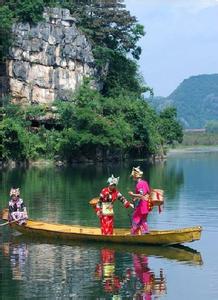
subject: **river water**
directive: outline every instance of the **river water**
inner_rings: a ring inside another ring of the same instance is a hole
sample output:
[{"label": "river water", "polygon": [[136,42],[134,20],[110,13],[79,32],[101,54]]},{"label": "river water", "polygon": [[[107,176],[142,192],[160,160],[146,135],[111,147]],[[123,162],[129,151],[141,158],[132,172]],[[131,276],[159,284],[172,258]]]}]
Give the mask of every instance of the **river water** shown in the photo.
[{"label": "river water", "polygon": [[[163,247],[116,246],[103,244],[83,243],[60,243],[44,240],[26,239],[22,235],[18,235],[6,226],[0,228],[0,299],[134,299],[203,300],[207,299],[214,300],[218,299],[218,188],[218,152],[210,153],[182,153],[170,155],[165,162],[150,165],[140,161],[122,164],[92,165],[78,165],[68,168],[40,167],[32,167],[28,169],[14,169],[1,171],[0,176],[1,187],[0,191],[1,209],[7,205],[9,190],[11,186],[19,186],[31,218],[59,223],[98,226],[98,221],[88,202],[92,198],[98,195],[110,175],[120,176],[119,189],[126,197],[128,190],[133,190],[134,184],[129,176],[132,166],[140,165],[144,172],[145,177],[153,188],[160,188],[165,190],[165,205],[164,210],[160,215],[155,207],[149,218],[149,224],[151,229],[163,229],[185,227],[201,225],[203,229],[201,240],[187,244],[182,248]],[[119,203],[115,203],[115,218],[117,227],[130,227],[130,210],[126,210]]]}]

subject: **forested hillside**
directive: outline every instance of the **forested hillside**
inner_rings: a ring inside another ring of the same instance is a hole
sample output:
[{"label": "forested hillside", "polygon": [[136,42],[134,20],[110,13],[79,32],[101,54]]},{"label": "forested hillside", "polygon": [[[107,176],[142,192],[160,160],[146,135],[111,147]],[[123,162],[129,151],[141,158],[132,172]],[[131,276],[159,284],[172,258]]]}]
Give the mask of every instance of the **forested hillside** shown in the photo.
[{"label": "forested hillside", "polygon": [[185,128],[205,128],[205,127],[209,121],[218,120],[218,74],[213,74],[209,75],[205,75],[193,76],[189,78],[184,80],[176,89],[176,90],[167,97],[154,97],[154,99],[150,99],[150,103],[159,111],[168,106],[174,106],[177,110],[179,120],[180,120]]}]

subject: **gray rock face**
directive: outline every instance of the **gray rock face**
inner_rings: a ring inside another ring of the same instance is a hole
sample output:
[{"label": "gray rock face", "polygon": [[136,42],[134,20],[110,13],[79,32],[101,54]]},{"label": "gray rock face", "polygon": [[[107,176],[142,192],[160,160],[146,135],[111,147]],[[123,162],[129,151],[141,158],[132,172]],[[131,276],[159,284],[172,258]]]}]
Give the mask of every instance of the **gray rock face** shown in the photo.
[{"label": "gray rock face", "polygon": [[69,10],[57,8],[46,8],[43,15],[44,21],[34,25],[20,23],[14,24],[12,29],[14,38],[14,42],[9,51],[9,58],[7,63],[9,79],[9,89],[14,102],[31,104],[32,103],[50,103],[56,100],[62,100],[67,101],[75,90],[81,83],[84,77],[95,76],[96,71],[94,65],[94,61],[91,47],[86,38],[76,27],[76,21],[70,14]]}]

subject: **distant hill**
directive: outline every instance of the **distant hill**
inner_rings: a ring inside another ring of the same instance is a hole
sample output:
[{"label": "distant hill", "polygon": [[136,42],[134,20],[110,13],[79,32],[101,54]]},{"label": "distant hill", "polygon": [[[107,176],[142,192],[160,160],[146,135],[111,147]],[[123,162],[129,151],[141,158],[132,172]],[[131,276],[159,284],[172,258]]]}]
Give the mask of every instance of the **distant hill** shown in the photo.
[{"label": "distant hill", "polygon": [[184,80],[176,89],[176,90],[167,97],[154,97],[153,99],[149,98],[149,103],[159,111],[168,106],[175,106],[177,109],[178,117],[182,123],[185,128],[204,128],[207,121],[214,120],[218,120],[218,74],[213,74],[209,75],[203,75],[193,76],[189,78]]}]

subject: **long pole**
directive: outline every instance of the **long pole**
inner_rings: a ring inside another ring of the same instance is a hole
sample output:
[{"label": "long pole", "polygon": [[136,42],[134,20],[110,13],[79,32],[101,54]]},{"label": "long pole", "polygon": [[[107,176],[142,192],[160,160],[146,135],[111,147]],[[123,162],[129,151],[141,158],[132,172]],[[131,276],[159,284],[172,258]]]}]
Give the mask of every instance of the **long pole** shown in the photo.
[{"label": "long pole", "polygon": [[14,223],[22,219],[16,219],[18,220],[8,221],[2,224],[0,224],[1,227],[6,225]]}]

